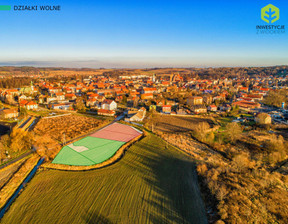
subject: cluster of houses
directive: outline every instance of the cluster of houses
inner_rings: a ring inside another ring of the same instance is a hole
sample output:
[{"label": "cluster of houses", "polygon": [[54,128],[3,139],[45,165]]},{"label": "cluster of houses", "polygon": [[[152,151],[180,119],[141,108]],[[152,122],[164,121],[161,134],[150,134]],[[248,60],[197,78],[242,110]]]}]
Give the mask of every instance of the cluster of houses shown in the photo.
[{"label": "cluster of houses", "polygon": [[[273,76],[261,78],[235,78],[231,79],[224,77],[217,79],[210,79],[184,78],[177,74],[165,74],[158,77],[145,75],[123,76],[117,78],[113,78],[102,76],[91,76],[81,81],[71,80],[73,81],[64,80],[51,82],[41,79],[35,84],[31,83],[31,86],[18,89],[0,89],[0,98],[2,102],[30,110],[38,110],[39,106],[55,110],[74,110],[78,99],[81,99],[88,110],[95,111],[100,115],[111,116],[115,116],[119,103],[126,109],[125,114],[126,120],[133,121],[141,121],[145,118],[146,110],[156,110],[162,113],[169,114],[177,114],[181,115],[223,111],[228,113],[232,107],[237,107],[243,110],[250,111],[261,106],[261,102],[265,96],[273,88]],[[163,97],[162,93],[177,94],[184,97],[184,102],[167,97]],[[6,117],[17,115],[8,109],[5,113],[12,113]]]}]

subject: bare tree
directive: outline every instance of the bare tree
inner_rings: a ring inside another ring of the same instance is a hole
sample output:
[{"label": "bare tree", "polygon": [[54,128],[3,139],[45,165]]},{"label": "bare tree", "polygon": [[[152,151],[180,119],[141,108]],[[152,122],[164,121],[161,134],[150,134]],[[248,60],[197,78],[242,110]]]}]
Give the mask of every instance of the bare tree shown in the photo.
[{"label": "bare tree", "polygon": [[229,140],[233,143],[240,138],[242,131],[242,127],[238,124],[235,122],[231,122],[233,123],[229,123],[226,127],[226,135]]},{"label": "bare tree", "polygon": [[196,137],[200,139],[199,140],[203,141],[205,137],[207,132],[210,128],[210,125],[206,122],[200,122],[200,123],[196,125],[195,130]]}]

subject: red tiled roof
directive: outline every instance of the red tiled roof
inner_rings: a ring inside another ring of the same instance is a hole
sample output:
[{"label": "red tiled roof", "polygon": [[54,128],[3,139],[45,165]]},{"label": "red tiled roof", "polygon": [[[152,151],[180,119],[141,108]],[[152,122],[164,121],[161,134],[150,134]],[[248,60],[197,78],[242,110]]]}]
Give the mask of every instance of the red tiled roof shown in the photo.
[{"label": "red tiled roof", "polygon": [[30,101],[30,102],[25,105],[36,105],[38,104],[32,101]]},{"label": "red tiled roof", "polygon": [[15,113],[19,112],[15,109],[5,109],[4,108],[3,113],[8,114]]},{"label": "red tiled roof", "polygon": [[113,114],[115,113],[115,111],[104,109],[98,109],[98,113],[102,113]]}]

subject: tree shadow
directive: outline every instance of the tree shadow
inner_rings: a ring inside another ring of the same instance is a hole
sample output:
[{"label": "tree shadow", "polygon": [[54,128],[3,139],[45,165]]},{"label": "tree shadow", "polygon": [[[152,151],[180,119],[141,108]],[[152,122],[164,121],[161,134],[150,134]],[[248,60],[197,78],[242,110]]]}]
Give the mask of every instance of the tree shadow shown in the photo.
[{"label": "tree shadow", "polygon": [[[146,151],[144,156],[139,150],[129,151],[129,153],[134,154],[136,158],[141,158],[141,159],[133,161],[133,163],[129,163],[123,160],[124,165],[141,173],[142,178],[147,182],[149,186],[153,186],[153,190],[157,193],[155,196],[148,198],[144,195],[142,200],[149,204],[152,209],[145,211],[151,223],[194,223],[196,224],[207,223],[205,208],[200,191],[194,162],[189,158],[184,155],[179,154],[179,156],[172,155],[165,149],[161,149],[153,151],[157,146],[150,144],[142,144],[140,149]],[[159,150],[163,150],[160,155]]]},{"label": "tree shadow", "polygon": [[239,146],[242,147],[249,149],[250,152],[255,154],[256,152],[256,154],[259,153],[263,153],[263,149],[256,144],[252,143],[254,142],[249,142],[246,140],[238,139],[236,142],[236,144],[239,148]]},{"label": "tree shadow", "polygon": [[180,125],[178,125],[180,126],[171,124],[164,122],[160,122],[156,125],[156,129],[160,131],[162,131],[168,133],[175,133],[175,132],[179,133],[184,132],[188,132],[194,130],[191,128],[187,128]]},{"label": "tree shadow", "polygon": [[98,212],[97,211],[95,212],[87,213],[83,218],[84,222],[87,224],[112,224],[114,223],[107,218],[102,215]]}]

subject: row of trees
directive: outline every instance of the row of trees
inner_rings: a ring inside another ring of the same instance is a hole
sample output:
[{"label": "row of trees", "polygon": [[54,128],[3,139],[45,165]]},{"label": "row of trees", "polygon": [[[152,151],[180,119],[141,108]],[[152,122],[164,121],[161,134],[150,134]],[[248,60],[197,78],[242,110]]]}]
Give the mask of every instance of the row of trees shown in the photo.
[{"label": "row of trees", "polygon": [[268,105],[277,107],[281,107],[283,101],[284,102],[286,106],[288,103],[288,90],[286,89],[280,89],[282,90],[270,91],[268,94],[265,98],[263,102],[263,103]]},{"label": "row of trees", "polygon": [[21,129],[14,129],[10,135],[7,134],[1,137],[0,146],[0,159],[1,161],[7,157],[7,155],[9,155],[17,153],[31,149],[32,146],[34,142],[34,137],[32,133],[22,131]]},{"label": "row of trees", "polygon": [[240,138],[243,131],[243,130],[242,126],[235,122],[230,123],[226,126],[226,130],[223,132],[218,134],[217,139],[216,138],[214,132],[207,132],[211,129],[209,124],[206,122],[200,122],[196,127],[194,132],[193,133],[194,137],[203,142],[205,142],[209,144],[213,144],[216,140],[221,144],[223,144],[225,140],[227,142],[234,143]]},{"label": "row of trees", "polygon": [[18,77],[16,78],[10,78],[2,79],[0,82],[0,88],[10,89],[11,88],[20,88],[24,86],[29,86],[32,80],[33,82],[34,80],[34,78],[26,77]]},{"label": "row of trees", "polygon": [[30,132],[25,132],[20,129],[14,129],[10,135],[7,134],[1,137],[0,146],[0,160],[1,162],[5,159],[10,155],[13,155],[32,149],[33,146],[41,157],[45,156],[47,160],[48,160],[55,157],[54,156],[58,153],[61,148],[60,144],[55,140],[50,137],[49,135],[45,135],[41,136]]}]

